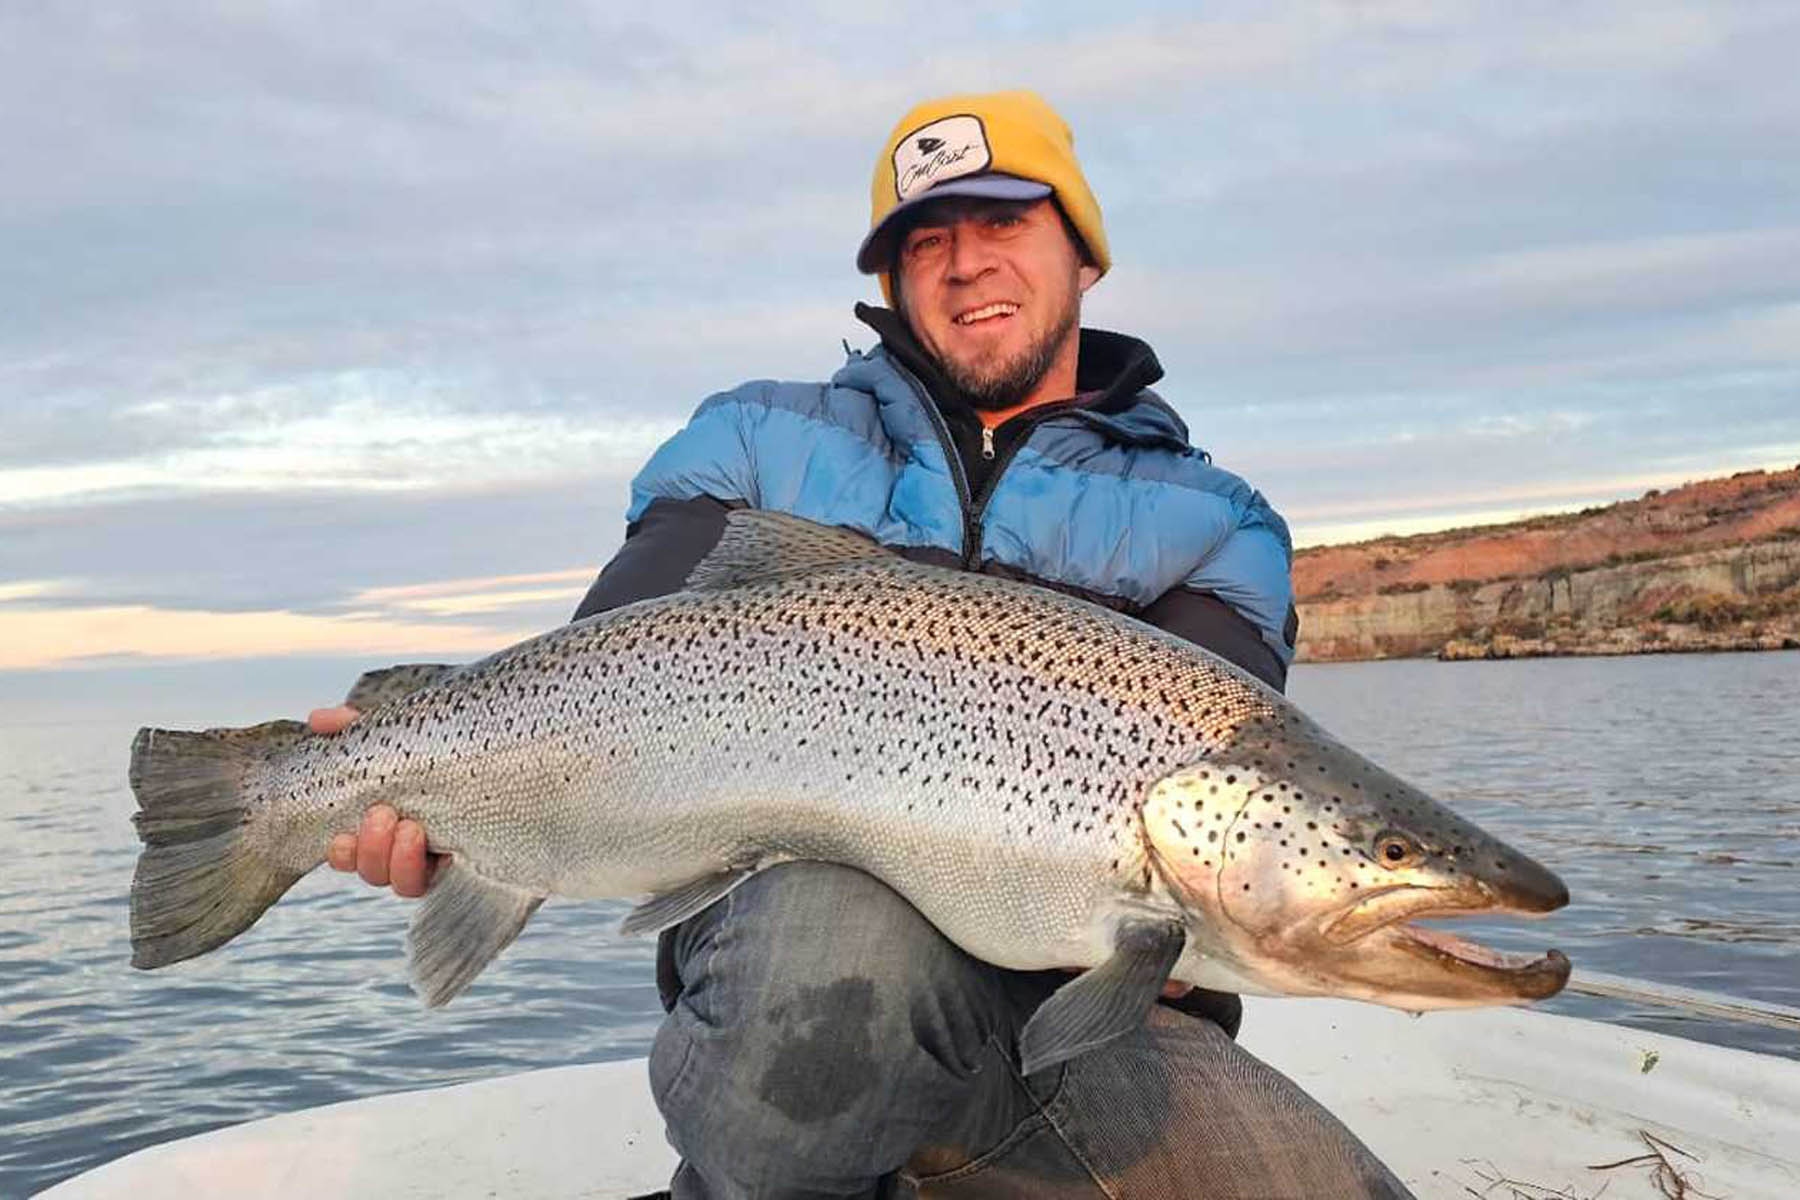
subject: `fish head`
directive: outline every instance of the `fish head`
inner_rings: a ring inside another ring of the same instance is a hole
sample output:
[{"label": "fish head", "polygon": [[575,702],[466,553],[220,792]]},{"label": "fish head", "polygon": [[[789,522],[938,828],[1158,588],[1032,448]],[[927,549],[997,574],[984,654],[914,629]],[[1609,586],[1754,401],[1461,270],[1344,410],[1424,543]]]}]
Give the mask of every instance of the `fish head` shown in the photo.
[{"label": "fish head", "polygon": [[1192,933],[1247,979],[1277,994],[1345,996],[1412,1010],[1528,1002],[1553,995],[1568,981],[1570,962],[1555,950],[1537,958],[1503,954],[1437,929],[1413,925],[1416,919],[1476,915],[1540,916],[1567,904],[1568,890],[1553,873],[1330,737],[1296,710],[1284,709],[1240,726],[1227,747],[1156,782],[1142,809],[1149,854],[1166,886],[1189,914]]}]

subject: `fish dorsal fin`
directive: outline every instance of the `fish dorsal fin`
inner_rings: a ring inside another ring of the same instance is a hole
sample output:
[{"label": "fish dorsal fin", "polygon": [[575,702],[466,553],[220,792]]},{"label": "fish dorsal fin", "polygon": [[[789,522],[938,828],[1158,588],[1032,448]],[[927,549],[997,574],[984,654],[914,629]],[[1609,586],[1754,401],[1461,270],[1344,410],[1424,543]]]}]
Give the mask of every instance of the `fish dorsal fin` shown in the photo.
[{"label": "fish dorsal fin", "polygon": [[790,575],[881,559],[904,562],[865,535],[846,528],[822,525],[790,514],[767,510],[742,509],[729,512],[726,528],[715,548],[697,565],[685,583],[689,590],[718,590],[739,587]]},{"label": "fish dorsal fin", "polygon": [[462,668],[454,664],[402,664],[363,673],[356,681],[345,698],[344,704],[364,712],[393,701],[456,673]]}]

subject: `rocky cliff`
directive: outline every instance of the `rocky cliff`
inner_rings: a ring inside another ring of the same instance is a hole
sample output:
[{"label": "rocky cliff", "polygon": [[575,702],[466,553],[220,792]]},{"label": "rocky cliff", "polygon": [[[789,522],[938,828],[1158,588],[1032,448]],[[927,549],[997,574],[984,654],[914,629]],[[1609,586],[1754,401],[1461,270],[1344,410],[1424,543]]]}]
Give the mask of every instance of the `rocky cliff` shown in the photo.
[{"label": "rocky cliff", "polygon": [[1294,571],[1301,618],[1300,658],[1314,661],[1437,655],[1450,658],[1800,647],[1800,468],[1779,472],[1752,472],[1698,483],[1601,508],[1502,525],[1309,549],[1297,554]]}]

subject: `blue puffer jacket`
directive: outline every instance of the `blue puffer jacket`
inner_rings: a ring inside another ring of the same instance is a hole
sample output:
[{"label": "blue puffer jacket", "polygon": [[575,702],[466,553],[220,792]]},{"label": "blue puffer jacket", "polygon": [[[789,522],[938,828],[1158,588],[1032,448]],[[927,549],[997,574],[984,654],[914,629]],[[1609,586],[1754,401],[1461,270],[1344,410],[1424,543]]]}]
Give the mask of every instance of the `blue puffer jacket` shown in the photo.
[{"label": "blue puffer jacket", "polygon": [[884,345],[851,357],[827,384],[755,381],[706,399],[686,426],[659,449],[634,480],[628,522],[636,525],[653,503],[708,497],[725,503],[785,511],[817,522],[851,527],[915,557],[959,560],[962,567],[1028,578],[1140,615],[1174,590],[1213,595],[1249,620],[1284,670],[1292,655],[1291,543],[1285,523],[1258,492],[1190,445],[1183,421],[1147,387],[1100,406],[1061,405],[1009,448],[986,485],[972,495],[948,427],[918,376]]}]

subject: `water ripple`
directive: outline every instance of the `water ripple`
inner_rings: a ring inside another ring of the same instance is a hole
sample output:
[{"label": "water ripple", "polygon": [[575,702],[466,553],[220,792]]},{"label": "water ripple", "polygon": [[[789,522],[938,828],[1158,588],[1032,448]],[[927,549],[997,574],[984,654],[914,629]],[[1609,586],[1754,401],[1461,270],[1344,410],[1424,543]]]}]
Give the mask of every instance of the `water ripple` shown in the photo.
[{"label": "water ripple", "polygon": [[[129,971],[124,907],[136,853],[123,753],[137,721],[0,727],[0,847],[29,843],[34,853],[8,857],[0,891],[0,1195],[24,1194],[143,1145],[281,1111],[383,1092],[645,1053],[659,1021],[650,942],[615,937],[621,904],[547,904],[512,947],[451,1007],[422,1010],[406,985],[403,935],[409,906],[321,873],[304,880],[248,934],[213,955],[149,975]],[[1585,968],[1800,1006],[1795,864],[1800,862],[1800,746],[1792,727],[1796,655],[1763,655],[1459,664],[1387,663],[1297,668],[1293,695],[1340,737],[1558,870],[1576,897],[1570,907],[1537,923],[1464,922],[1464,932],[1507,950],[1535,952],[1557,944]],[[1800,1058],[1793,1036],[1578,995],[1550,1001],[1555,1011]]]}]

